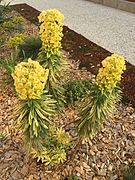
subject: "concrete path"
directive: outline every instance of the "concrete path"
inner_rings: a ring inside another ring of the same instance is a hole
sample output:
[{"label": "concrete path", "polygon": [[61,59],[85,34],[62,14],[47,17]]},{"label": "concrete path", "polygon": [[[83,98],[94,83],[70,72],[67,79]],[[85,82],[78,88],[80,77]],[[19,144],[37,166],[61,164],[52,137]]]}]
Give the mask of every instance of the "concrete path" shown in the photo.
[{"label": "concrete path", "polygon": [[[83,35],[90,40],[105,48],[110,51],[126,57],[129,62],[135,65],[135,14],[130,13],[116,9],[100,5],[101,4],[96,4],[86,0],[21,0],[13,0],[11,4],[22,3],[26,3],[34,7],[39,10],[41,10],[51,8],[56,8],[60,10],[65,16],[65,20],[64,21],[65,25],[69,26],[70,28]],[[11,0],[5,0],[5,2],[9,2]]]}]

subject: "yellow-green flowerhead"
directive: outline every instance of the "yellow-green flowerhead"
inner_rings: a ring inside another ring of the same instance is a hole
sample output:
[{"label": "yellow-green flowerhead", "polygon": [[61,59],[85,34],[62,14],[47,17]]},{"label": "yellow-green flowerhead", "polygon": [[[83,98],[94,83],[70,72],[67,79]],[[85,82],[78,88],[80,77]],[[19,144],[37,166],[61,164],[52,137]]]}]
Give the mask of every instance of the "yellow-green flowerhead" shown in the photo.
[{"label": "yellow-green flowerhead", "polygon": [[109,56],[102,61],[102,65],[103,67],[99,69],[99,70],[98,74],[96,78],[96,82],[99,87],[99,88],[103,93],[105,89],[107,91],[110,92],[116,87],[117,83],[121,80],[121,76],[124,71],[126,68],[125,64],[125,60],[124,57],[120,56],[116,54],[111,54],[113,55]]},{"label": "yellow-green flowerhead", "polygon": [[47,68],[46,70],[38,63],[40,62],[34,61],[29,58],[28,61],[29,62],[22,62],[18,64],[15,68],[15,70],[12,75],[13,79],[14,79],[14,83],[16,91],[17,91],[18,95],[21,100],[34,99],[38,99],[42,93],[45,85],[48,78],[49,71]]},{"label": "yellow-green flowerhead", "polygon": [[16,24],[22,24],[24,22],[24,18],[21,16],[15,16],[12,20],[13,23]]},{"label": "yellow-green flowerhead", "polygon": [[7,43],[9,47],[13,48],[21,44],[23,41],[27,36],[24,34],[17,34],[17,35],[9,39],[9,41]]},{"label": "yellow-green flowerhead", "polygon": [[63,36],[62,29],[63,31],[63,25],[62,20],[64,19],[64,15],[62,13],[55,9],[50,9],[46,11],[42,11],[38,17],[40,24],[41,22],[40,29],[40,34],[42,42],[42,47],[45,51],[46,52],[48,57],[54,54],[58,54],[61,47],[61,40]]},{"label": "yellow-green flowerhead", "polygon": [[45,148],[43,151],[39,151],[39,152],[35,149],[33,148],[31,153],[33,157],[33,158],[37,158],[37,162],[39,162],[41,159],[42,163],[47,162],[51,162],[51,160],[49,156],[48,152]]},{"label": "yellow-green flowerhead", "polygon": [[13,22],[11,21],[7,21],[3,23],[2,27],[5,28],[11,28],[11,30],[14,26]]},{"label": "yellow-green flowerhead", "polygon": [[64,149],[59,147],[54,147],[50,149],[45,149],[45,147],[43,151],[38,151],[40,152],[36,151],[38,150],[32,149],[31,155],[32,153],[33,158],[37,158],[37,162],[41,160],[43,164],[44,162],[46,166],[47,165],[50,165],[48,164],[53,165],[63,163],[64,163],[64,162],[66,159],[66,153]]},{"label": "yellow-green flowerhead", "polygon": [[0,46],[2,42],[3,43],[5,41],[5,37],[4,36],[0,36]]},{"label": "yellow-green flowerhead", "polygon": [[71,138],[68,132],[67,134],[64,129],[60,128],[57,128],[56,132],[56,136],[59,143],[65,145],[70,143]]}]

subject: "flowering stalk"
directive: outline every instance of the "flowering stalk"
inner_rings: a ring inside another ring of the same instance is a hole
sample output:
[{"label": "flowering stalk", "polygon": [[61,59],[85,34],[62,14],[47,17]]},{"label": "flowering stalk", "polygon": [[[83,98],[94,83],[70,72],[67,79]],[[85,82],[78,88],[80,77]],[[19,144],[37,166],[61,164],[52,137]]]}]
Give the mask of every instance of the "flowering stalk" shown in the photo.
[{"label": "flowering stalk", "polygon": [[62,87],[58,87],[61,81],[61,77],[63,72],[63,68],[65,71],[66,67],[66,63],[67,64],[62,58],[61,47],[61,40],[63,36],[62,29],[63,31],[63,25],[62,20],[64,19],[64,15],[62,13],[55,9],[50,9],[46,11],[42,11],[40,15],[38,17],[40,24],[41,22],[40,29],[40,35],[42,43],[42,46],[41,51],[38,55],[41,63],[45,69],[49,69],[48,82],[47,80],[46,88],[50,94],[52,94],[55,100],[56,98],[57,102],[57,106],[60,111],[60,107],[63,106],[64,100],[64,90]]},{"label": "flowering stalk", "polygon": [[50,118],[55,111],[55,101],[51,99],[51,96],[47,95],[44,94],[43,90],[48,78],[48,69],[45,70],[37,61],[32,61],[29,57],[28,62],[22,62],[16,66],[14,71],[12,74],[14,81],[15,88],[19,98],[19,100],[18,104],[16,108],[16,118],[22,129],[24,134],[24,138],[28,153],[29,151],[30,153],[31,148],[41,149],[43,145],[42,144],[42,136],[44,137],[50,123]]},{"label": "flowering stalk", "polygon": [[125,59],[122,57],[115,54],[112,54],[114,55],[108,57],[104,60],[102,62],[103,67],[99,69],[99,72],[96,78],[96,84],[93,84],[93,86],[88,96],[82,100],[82,102],[79,111],[80,109],[80,115],[78,119],[77,120],[77,128],[80,135],[86,137],[92,137],[96,130],[98,130],[101,125],[102,125],[105,119],[106,121],[110,112],[113,112],[114,108],[115,102],[119,100],[121,91],[119,87],[119,83],[121,79],[121,76],[123,72],[126,68],[125,67]]},{"label": "flowering stalk", "polygon": [[39,54],[39,58],[41,62],[45,68],[49,69],[49,75],[48,79],[47,88],[48,90],[52,90],[50,89],[55,86],[60,79],[62,67],[63,65],[63,61],[61,58],[61,40],[63,36],[62,29],[63,31],[63,25],[62,20],[64,19],[64,15],[62,13],[55,9],[50,9],[46,11],[42,11],[40,15],[38,16],[39,22],[40,24],[41,22],[40,29],[40,35],[42,43],[42,46],[41,51]]}]

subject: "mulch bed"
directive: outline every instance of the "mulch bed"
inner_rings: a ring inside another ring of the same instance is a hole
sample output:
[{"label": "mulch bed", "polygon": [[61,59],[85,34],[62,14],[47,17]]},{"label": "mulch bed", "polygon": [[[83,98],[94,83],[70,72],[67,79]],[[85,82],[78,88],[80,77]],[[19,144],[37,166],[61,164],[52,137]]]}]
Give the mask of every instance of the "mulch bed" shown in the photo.
[{"label": "mulch bed", "polygon": [[[62,42],[63,49],[69,53],[72,58],[78,62],[79,62],[79,67],[80,69],[84,67],[89,71],[96,75],[100,66],[101,66],[101,61],[108,56],[112,54],[112,53],[92,42],[80,34],[77,33],[66,26],[65,25],[63,30],[64,36]],[[124,101],[129,102],[131,102],[135,107],[135,66],[127,62],[126,64],[127,68],[127,69],[123,75],[121,86],[124,93]],[[37,16],[38,16],[40,12],[32,7],[26,4],[16,4],[18,5],[13,5],[12,8],[17,11],[28,20],[37,25],[38,25],[38,21]]]},{"label": "mulch bed", "polygon": [[[127,167],[134,166],[135,164],[135,123],[134,125],[135,112],[130,104],[126,105],[121,103],[117,104],[115,113],[110,115],[107,122],[105,122],[103,127],[95,134],[92,140],[86,142],[80,146],[74,156],[73,160],[70,160],[70,155],[67,156],[67,161],[63,164],[57,165],[52,167],[46,166],[26,155],[22,137],[22,132],[18,129],[18,125],[16,125],[14,118],[14,108],[17,100],[11,88],[11,84],[7,84],[1,94],[0,92],[0,180],[69,180],[73,179],[82,180],[123,180],[123,175]],[[70,71],[68,71],[65,77],[73,79],[82,79],[89,78],[93,80],[96,78],[91,72],[86,71],[84,67],[96,74],[100,64],[99,57],[105,58],[106,52],[111,55],[111,53],[102,48],[102,51],[100,52],[100,47],[91,42],[91,46],[87,44],[88,40],[82,36],[69,29],[68,27],[64,27],[64,32],[63,45],[64,49],[69,48],[65,54],[65,58],[71,57],[70,61],[71,65]],[[65,128],[65,130],[69,132],[72,137],[72,143],[74,144],[78,138],[73,122],[77,116],[77,111],[71,106],[69,106],[64,108],[64,116],[56,115],[55,120],[56,124]],[[24,25],[26,34],[29,35],[33,34],[38,35],[38,27],[27,20]],[[89,56],[89,48],[92,47],[92,55],[97,63],[93,64],[93,58],[91,58],[91,64],[88,62],[88,66],[84,64],[84,60],[77,60],[75,56],[81,57],[81,55]],[[4,49],[0,49],[0,55],[7,56],[8,47]],[[5,75],[3,69],[0,72],[0,85],[2,84],[4,76]],[[77,46],[78,48],[75,52],[75,45],[73,41],[78,42]],[[73,39],[75,34],[75,37],[79,36],[78,40]],[[78,65],[83,70],[78,70]],[[29,9],[28,13],[32,14]],[[83,39],[79,42],[80,37]],[[76,60],[74,62],[73,56]],[[104,52],[104,54],[100,53]]]},{"label": "mulch bed", "polygon": [[135,2],[135,0],[125,0],[131,2]]}]

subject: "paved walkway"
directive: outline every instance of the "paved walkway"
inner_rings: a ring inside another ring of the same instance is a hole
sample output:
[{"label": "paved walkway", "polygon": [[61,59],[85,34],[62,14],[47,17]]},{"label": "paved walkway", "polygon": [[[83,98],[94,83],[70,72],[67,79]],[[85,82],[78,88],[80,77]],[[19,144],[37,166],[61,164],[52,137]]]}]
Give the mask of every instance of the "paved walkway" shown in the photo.
[{"label": "paved walkway", "polygon": [[[127,58],[128,61],[135,65],[135,14],[130,13],[126,12],[116,9],[96,4],[86,0],[21,0],[13,0],[12,4],[21,3],[26,3],[40,10],[51,8],[56,8],[60,10],[65,15],[65,19],[64,23],[72,29],[79,33],[83,35],[92,41],[112,52],[117,53]],[[5,2],[11,1],[9,0],[5,0]]]}]

